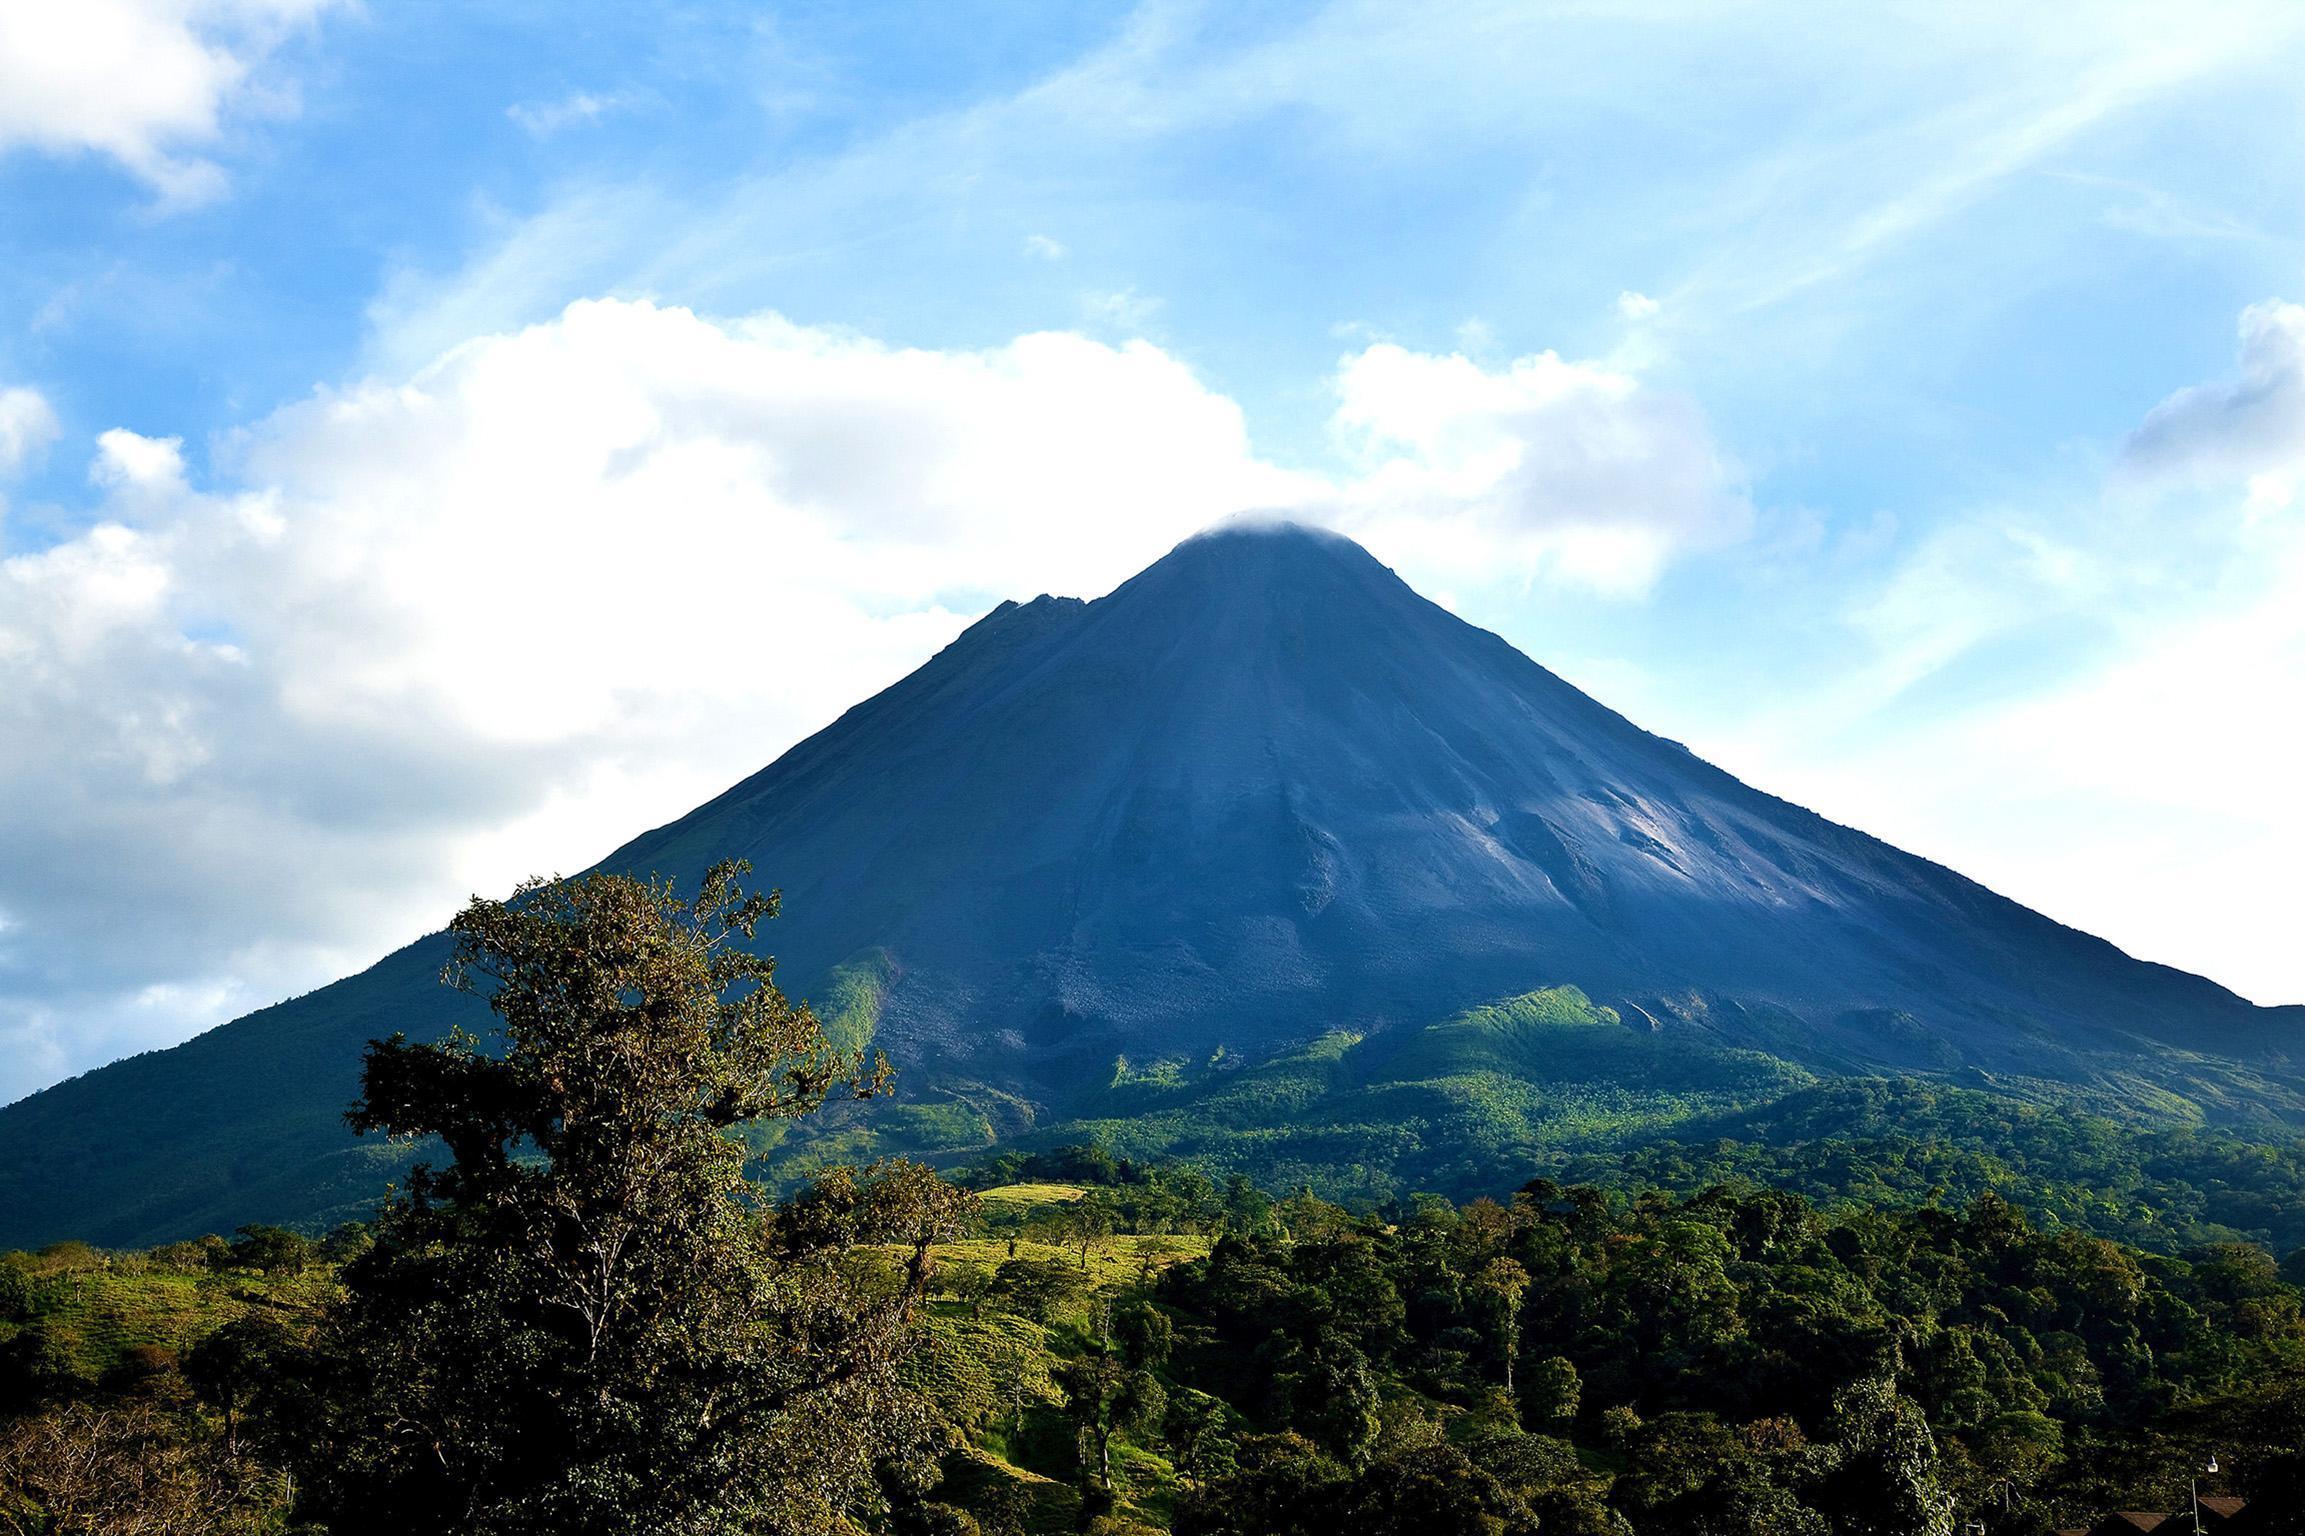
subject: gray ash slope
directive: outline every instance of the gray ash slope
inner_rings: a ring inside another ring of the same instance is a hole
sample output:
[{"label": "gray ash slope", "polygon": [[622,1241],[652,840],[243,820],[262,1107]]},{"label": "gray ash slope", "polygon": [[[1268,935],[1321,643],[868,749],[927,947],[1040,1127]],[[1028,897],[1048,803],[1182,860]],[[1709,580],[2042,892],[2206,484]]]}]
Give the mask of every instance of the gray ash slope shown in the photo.
[{"label": "gray ash slope", "polygon": [[[618,850],[603,867],[691,878],[716,857],[742,856],[785,892],[785,915],[765,933],[789,991],[822,998],[859,974],[873,978],[876,1043],[900,1062],[914,1094],[948,1083],[987,1084],[1059,1116],[1111,1080],[1114,1058],[1256,1058],[1329,1031],[1413,1028],[1495,997],[1572,983],[1634,1022],[1701,1043],[1751,1047],[1825,1071],[1923,1070],[2150,1089],[2164,1063],[2230,1118],[2290,1118],[2302,1102],[2290,1060],[2305,1009],[2259,1009],[2206,979],[2139,961],[1937,866],[1756,790],[1610,711],[1493,636],[1430,604],[1352,542],[1298,527],[1231,528],[1191,540],[1105,598],[1004,604],[925,665],[710,803]],[[68,1233],[125,1242],[326,1208],[373,1180],[381,1153],[354,1148],[335,1119],[352,1093],[361,1042],[393,1028],[436,1034],[459,1010],[429,982],[442,953],[434,938],[321,991],[0,1109],[0,1243]]]}]

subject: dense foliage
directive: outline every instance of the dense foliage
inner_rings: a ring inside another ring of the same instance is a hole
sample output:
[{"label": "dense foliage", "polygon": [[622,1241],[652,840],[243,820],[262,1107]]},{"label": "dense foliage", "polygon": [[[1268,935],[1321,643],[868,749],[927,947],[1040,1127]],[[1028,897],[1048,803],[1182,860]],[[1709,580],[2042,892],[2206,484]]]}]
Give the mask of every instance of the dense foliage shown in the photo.
[{"label": "dense foliage", "polygon": [[[988,1188],[965,1237],[857,1245],[848,1255],[867,1292],[891,1301],[886,1405],[911,1402],[916,1433],[942,1447],[940,1469],[883,1448],[852,1457],[848,1528],[896,1533],[1167,1529],[1218,1536],[1305,1532],[1947,1532],[1973,1519],[1995,1532],[2041,1532],[2111,1508],[2176,1508],[2209,1451],[2228,1469],[2215,1489],[2292,1499],[2305,1480],[2305,1291],[2260,1248],[2223,1244],[2162,1256],[2070,1231],[2044,1231],[1995,1196],[1956,1210],[1827,1210],[1794,1193],[1725,1190],[1637,1197],[1535,1181],[1506,1202],[1434,1200],[1359,1215],[1302,1194],[1277,1200],[1246,1184],[1065,1150],[1027,1168],[1039,1181]],[[127,1256],[67,1247],[1,1262],[0,1388],[12,1417],[0,1437],[0,1507],[24,1530],[289,1530],[285,1461],[311,1426],[281,1413],[313,1356],[292,1344],[328,1329],[335,1280],[374,1261],[355,1231],[316,1246],[269,1232]],[[889,1175],[833,1178],[786,1209],[786,1231],[855,1233]],[[731,1529],[809,1529],[763,1511]]]},{"label": "dense foliage", "polygon": [[[1571,1523],[1601,1523],[1595,1472],[1609,1475],[1605,1505],[1644,1532],[1747,1528],[1830,1531],[1943,1529],[1953,1513],[2016,1529],[2114,1492],[2147,1503],[2174,1494],[2151,1439],[2172,1409],[2264,1390],[2305,1361],[2299,1296],[2258,1249],[2211,1249],[2182,1260],[2146,1258],[2096,1238],[2035,1232],[2014,1209],[1990,1197],[1961,1212],[1823,1214],[1795,1195],[1717,1192],[1616,1206],[1596,1193],[1537,1182],[1510,1205],[1425,1206],[1397,1225],[1300,1216],[1293,1237],[1226,1239],[1205,1265],[1172,1274],[1161,1294],[1209,1332],[1192,1374],[1270,1430],[1299,1432],[1329,1461],[1324,1500],[1395,1499],[1399,1479],[1462,1459],[1487,1508],[1584,1508]],[[1188,1526],[1209,1531],[1242,1529],[1225,1511],[1261,1500],[1260,1479],[1305,1475],[1293,1452],[1280,1473],[1252,1468],[1210,1494]],[[2131,1482],[2104,1487],[2104,1468],[2132,1467]],[[1528,1435],[1566,1442],[1536,1450]]]},{"label": "dense foliage", "polygon": [[[875,1475],[926,1462],[935,1420],[899,1376],[939,1241],[957,1235],[970,1198],[916,1164],[837,1171],[780,1206],[765,1206],[745,1178],[741,1126],[806,1115],[838,1088],[869,1095],[887,1074],[832,1046],[812,1013],[780,995],[770,963],[744,947],[777,903],[740,889],[741,866],[720,866],[686,899],[664,884],[607,876],[523,887],[510,902],[475,901],[458,919],[451,982],[483,990],[500,1023],[495,1038],[371,1045],[353,1126],[446,1148],[444,1167],[419,1166],[364,1230],[342,1236],[330,1292],[293,1311],[244,1309],[181,1349],[126,1362],[92,1384],[79,1377],[20,1266],[0,1300],[26,1320],[6,1342],[0,1388],[22,1414],[0,1447],[6,1518],[20,1530],[257,1528],[290,1517],[336,1533],[413,1531],[534,1536],[829,1530],[886,1501]],[[258,1226],[200,1255],[231,1271],[299,1272],[320,1255],[294,1233]]]},{"label": "dense foliage", "polygon": [[[2187,1497],[2189,1473],[2214,1449],[2241,1491],[2280,1491],[2305,1473],[2305,1296],[2261,1248],[2223,1244],[2163,1257],[2071,1231],[2044,1231],[1993,1195],[1958,1210],[1827,1211],[1794,1193],[1728,1190],[1631,1198],[1535,1180],[1508,1203],[1431,1200],[1359,1217],[1305,1195],[1280,1202],[1171,1171],[1112,1165],[1129,1182],[1073,1201],[1215,1227],[1213,1249],[1078,1305],[1074,1328],[1047,1333],[1055,1386],[1047,1417],[1072,1421],[1080,1444],[1054,1453],[1018,1424],[981,1438],[1079,1485],[1090,1504],[1206,1536],[1357,1531],[1944,1532],[1973,1519],[1996,1531],[2042,1531],[2110,1507],[2173,1508]],[[947,1282],[971,1309],[1048,1315],[996,1271],[986,1286]],[[1035,1219],[1057,1241],[1100,1225],[1052,1207]],[[1098,1171],[1097,1155],[1056,1153],[1023,1172]],[[1132,1475],[1111,1473],[1116,1439],[1142,1448]]]},{"label": "dense foliage", "polygon": [[[812,1176],[780,1202],[746,1179],[828,1097],[878,1092],[861,1031],[827,1030],[743,943],[776,909],[722,868],[688,899],[661,885],[598,876],[473,905],[458,922],[455,978],[486,994],[498,1036],[372,1046],[354,1124],[444,1151],[364,1221],[316,1239],[274,1225],[133,1254],[69,1243],[0,1259],[0,1532],[286,1533],[881,1533],[904,1536],[1173,1530],[1183,1536],[1560,1536],[1564,1533],[1945,1536],[1964,1523],[2027,1536],[2113,1508],[2174,1508],[2211,1450],[2229,1487],[2288,1510],[2305,1498],[2305,1263],[2305,1164],[2294,1145],[2116,1122],[1931,1082],[1783,1083],[1767,1061],[1678,1056],[1565,988],[1473,1012],[1363,1059],[1341,1039],[1247,1070],[1116,1069],[1103,1141],[995,1150],[951,1182],[916,1163],[832,1164],[828,1150],[871,1148],[848,1127],[811,1142]],[[1422,1174],[1459,1197],[1482,1180],[1506,1200],[1401,1194]],[[1768,1091],[1740,1106],[1726,1081]]]},{"label": "dense foliage", "polygon": [[831,1161],[900,1153],[947,1165],[988,1166],[986,1144],[1004,1147],[1011,1166],[1088,1142],[1121,1164],[1191,1164],[1217,1180],[1241,1174],[1268,1188],[1305,1188],[1348,1205],[1373,1208],[1428,1190],[1467,1200],[1544,1175],[1560,1183],[1692,1193],[1722,1182],[1798,1190],[1818,1200],[1911,1209],[2000,1193],[2026,1206],[2045,1226],[2076,1227],[2165,1253],[2225,1240],[2259,1243],[2280,1254],[2305,1245],[2305,1141],[2293,1124],[2209,1122],[2249,1101],[2233,1095],[2193,1103],[2143,1082],[2120,1094],[2034,1080],[1930,1077],[1827,1077],[1698,1031],[1635,1029],[1573,987],[1555,987],[1470,1010],[1427,1027],[1364,1037],[1336,1033],[1265,1060],[1115,1061],[1108,1084],[1061,1119],[1024,1120],[993,1090],[941,1084],[934,1104],[857,1106],[786,1142],[754,1168],[771,1182]]},{"label": "dense foliage", "polygon": [[460,1035],[438,1044],[380,1041],[370,1049],[354,1128],[440,1141],[453,1160],[438,1172],[423,1168],[381,1210],[372,1247],[343,1270],[344,1290],[299,1366],[311,1375],[281,1450],[302,1475],[301,1508],[337,1532],[704,1533],[826,1529],[867,1496],[874,1463],[915,1453],[928,1429],[892,1372],[927,1275],[922,1262],[889,1279],[855,1259],[872,1245],[904,1240],[918,1253],[953,1233],[966,1200],[926,1171],[897,1164],[825,1181],[773,1212],[753,1199],[734,1126],[807,1115],[838,1087],[869,1095],[882,1079],[830,1045],[813,1014],[777,991],[772,964],[744,946],[776,905],[737,886],[741,866],[718,866],[689,900],[665,885],[603,875],[525,887],[509,902],[475,901],[452,925],[458,944],[451,980],[484,989],[501,1024],[493,1050]]}]

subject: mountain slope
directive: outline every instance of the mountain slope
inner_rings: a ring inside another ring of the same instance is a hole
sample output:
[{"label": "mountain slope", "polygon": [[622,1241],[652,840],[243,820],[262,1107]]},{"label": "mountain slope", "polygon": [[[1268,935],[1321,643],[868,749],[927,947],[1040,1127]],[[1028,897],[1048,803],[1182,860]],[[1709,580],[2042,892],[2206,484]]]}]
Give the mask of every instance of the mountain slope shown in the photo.
[{"label": "mountain slope", "polygon": [[[1505,644],[1426,601],[1348,540],[1285,527],[1226,530],[1190,541],[1105,598],[1004,605],[913,674],[690,815],[618,850],[605,867],[691,877],[718,856],[743,855],[786,892],[786,916],[766,935],[790,991],[852,999],[848,1025],[898,1058],[915,1100],[960,1084],[1028,1116],[1079,1113],[1115,1076],[1114,1058],[1254,1061],[1342,1029],[1385,1038],[1494,999],[1572,984],[1624,1022],[1704,1051],[1758,1051],[1813,1071],[1966,1071],[2140,1091],[2172,1086],[2230,1118],[2286,1114],[2305,1099],[2289,1074],[2300,1009],[2260,1010],[2207,980],[2137,961],[1937,866],[1755,790],[1611,712]],[[69,1232],[121,1242],[252,1217],[292,1215],[296,1189],[337,1189],[372,1166],[328,1120],[350,1096],[360,1042],[388,1027],[431,1034],[461,1006],[429,984],[440,950],[428,940],[355,977],[167,1052],[106,1068],[0,1112],[0,1243]]]}]

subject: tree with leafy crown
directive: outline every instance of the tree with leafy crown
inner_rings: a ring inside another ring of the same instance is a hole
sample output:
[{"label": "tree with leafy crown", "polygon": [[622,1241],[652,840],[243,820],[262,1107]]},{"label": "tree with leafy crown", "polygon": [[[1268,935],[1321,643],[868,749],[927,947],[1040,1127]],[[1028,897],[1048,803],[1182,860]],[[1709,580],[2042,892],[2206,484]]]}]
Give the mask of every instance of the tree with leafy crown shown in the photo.
[{"label": "tree with leafy crown", "polygon": [[874,1497],[874,1466],[924,1455],[932,1425],[892,1369],[913,1338],[908,1319],[929,1279],[928,1244],[955,1233],[969,1198],[907,1164],[834,1174],[784,1208],[764,1207],[744,1178],[740,1124],[808,1115],[834,1093],[875,1094],[889,1072],[833,1048],[807,1005],[790,1003],[774,984],[774,964],[747,947],[779,900],[742,889],[743,864],[720,864],[684,899],[669,882],[599,874],[564,883],[528,882],[507,902],[475,900],[455,921],[450,984],[487,992],[500,1038],[371,1044],[354,1129],[444,1145],[447,1166],[418,1169],[379,1213],[372,1246],[344,1269],[345,1296],[319,1332],[308,1413],[284,1435],[303,1471],[304,1510],[333,1532],[682,1536],[831,1530]]}]

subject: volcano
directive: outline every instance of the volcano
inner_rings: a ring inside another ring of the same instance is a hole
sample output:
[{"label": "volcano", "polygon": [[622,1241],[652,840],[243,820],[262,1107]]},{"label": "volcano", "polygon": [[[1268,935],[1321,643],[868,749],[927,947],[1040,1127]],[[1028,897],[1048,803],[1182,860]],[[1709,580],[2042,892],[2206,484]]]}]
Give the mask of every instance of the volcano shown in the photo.
[{"label": "volcano", "polygon": [[[620,848],[602,867],[691,880],[715,859],[740,856],[784,892],[784,916],[763,933],[785,984],[897,1061],[914,1103],[966,1086],[1011,1107],[1003,1130],[1059,1118],[1114,1082],[1117,1062],[1256,1063],[1334,1034],[1395,1039],[1490,1000],[1569,986],[1661,1051],[1757,1051],[1819,1073],[1897,1072],[2185,1094],[2210,1117],[2290,1119],[2305,1100],[2289,1072],[2302,1009],[2261,1009],[2203,978],[2138,960],[1941,867],[1759,791],[1609,710],[1505,643],[1427,601],[1350,540],[1299,526],[1234,526],[1194,538],[1104,598],[1003,603],[922,667],[704,806]],[[365,1040],[396,1028],[426,1038],[471,1015],[434,982],[446,943],[435,935],[334,986],[63,1084],[0,1112],[0,1245],[71,1235],[124,1243],[311,1213],[367,1197],[392,1152],[355,1144],[341,1126]]]}]

